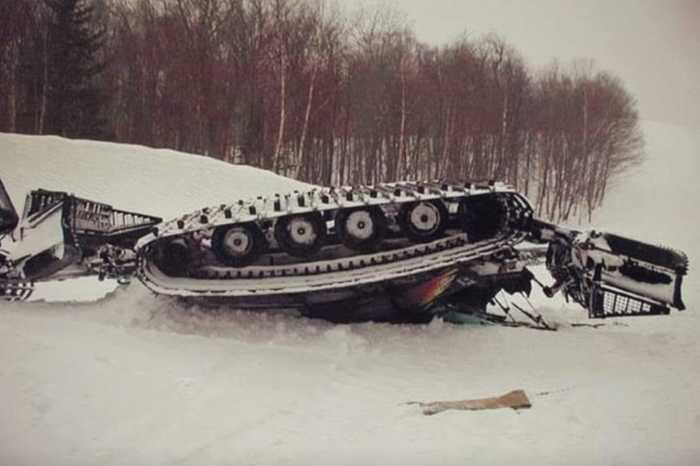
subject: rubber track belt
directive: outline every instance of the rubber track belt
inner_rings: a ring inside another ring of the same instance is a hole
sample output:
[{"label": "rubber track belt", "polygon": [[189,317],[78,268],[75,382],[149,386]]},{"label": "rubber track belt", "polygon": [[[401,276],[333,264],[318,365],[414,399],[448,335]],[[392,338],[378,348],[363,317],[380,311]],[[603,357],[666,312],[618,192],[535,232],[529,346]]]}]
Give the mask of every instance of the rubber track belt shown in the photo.
[{"label": "rubber track belt", "polygon": [[[465,264],[492,256],[497,253],[509,249],[526,238],[526,234],[521,232],[513,232],[502,236],[472,244],[464,244],[442,249],[437,243],[453,241],[464,235],[458,235],[436,241],[432,243],[381,253],[391,255],[392,260],[379,264],[372,264],[371,255],[359,256],[335,261],[352,261],[360,266],[352,268],[324,270],[324,266],[334,261],[302,264],[298,267],[314,268],[319,265],[319,272],[307,273],[291,276],[275,275],[271,270],[265,279],[256,279],[255,273],[248,275],[249,271],[241,268],[241,278],[212,279],[169,277],[162,273],[153,262],[140,258],[138,277],[145,285],[156,293],[174,296],[192,296],[243,297],[302,293],[313,291],[333,290],[406,277],[459,264]],[[423,247],[423,252],[403,259],[403,249],[416,250]],[[261,267],[251,269],[260,273]]]}]

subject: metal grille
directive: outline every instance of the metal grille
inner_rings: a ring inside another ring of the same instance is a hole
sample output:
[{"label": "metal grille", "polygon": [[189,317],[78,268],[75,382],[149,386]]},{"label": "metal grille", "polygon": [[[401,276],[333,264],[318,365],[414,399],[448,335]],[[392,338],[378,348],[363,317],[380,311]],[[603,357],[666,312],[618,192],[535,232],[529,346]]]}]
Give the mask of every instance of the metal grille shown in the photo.
[{"label": "metal grille", "polygon": [[619,317],[669,314],[669,308],[663,305],[623,292],[620,290],[604,287],[600,285],[594,285],[589,312],[591,318]]},{"label": "metal grille", "polygon": [[67,207],[66,213],[73,232],[83,235],[95,235],[114,236],[127,233],[136,230],[146,229],[161,222],[161,218],[142,214],[115,209],[110,205],[81,198],[63,192],[36,190],[29,194],[24,216],[28,216],[42,211],[60,202],[64,202]]}]

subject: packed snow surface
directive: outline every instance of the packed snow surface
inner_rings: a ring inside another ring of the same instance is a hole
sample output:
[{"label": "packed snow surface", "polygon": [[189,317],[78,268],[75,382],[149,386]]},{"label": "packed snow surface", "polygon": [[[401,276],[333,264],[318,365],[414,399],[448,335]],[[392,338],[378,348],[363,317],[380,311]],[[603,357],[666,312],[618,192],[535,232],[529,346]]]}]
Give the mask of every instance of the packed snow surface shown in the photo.
[{"label": "packed snow surface", "polygon": [[[685,285],[686,312],[666,316],[604,321],[603,328],[571,327],[566,322],[586,322],[583,310],[535,293],[532,301],[551,320],[562,324],[558,332],[483,326],[458,326],[438,321],[425,325],[352,324],[338,325],[281,314],[250,313],[222,308],[213,311],[186,307],[169,299],[154,296],[135,282],[97,302],[0,304],[0,464],[109,465],[455,464],[530,464],[551,465],[626,464],[696,464],[700,458],[700,407],[696,402],[700,381],[698,373],[700,318],[695,311],[700,292],[693,264],[698,256],[696,211],[700,193],[697,183],[700,132],[649,123],[645,125],[649,157],[636,173],[619,181],[593,222],[641,239],[685,249],[692,263]],[[220,196],[242,196],[294,187],[295,183],[249,167],[233,167],[202,158],[130,146],[1,135],[2,176],[16,202],[30,188],[60,189],[112,203],[116,207],[167,216],[221,202]],[[429,417],[402,402],[464,399],[498,395],[518,387],[527,390],[533,409],[473,412],[451,411]],[[67,282],[82,297],[86,283]]]}]

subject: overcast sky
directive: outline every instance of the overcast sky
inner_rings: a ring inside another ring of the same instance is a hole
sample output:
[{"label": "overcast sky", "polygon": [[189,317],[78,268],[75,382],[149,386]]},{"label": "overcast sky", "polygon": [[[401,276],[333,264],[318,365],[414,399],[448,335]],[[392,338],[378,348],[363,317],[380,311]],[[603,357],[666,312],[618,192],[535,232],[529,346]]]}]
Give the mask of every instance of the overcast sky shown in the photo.
[{"label": "overcast sky", "polygon": [[[465,32],[476,37],[489,32],[497,32],[517,48],[532,66],[541,66],[556,58],[565,64],[576,58],[593,58],[597,68],[613,72],[622,78],[630,92],[637,98],[642,118],[700,128],[700,0],[394,0],[380,0],[404,13],[421,41],[436,45],[444,44],[460,36]],[[343,0],[349,4],[376,4],[378,0]]]}]

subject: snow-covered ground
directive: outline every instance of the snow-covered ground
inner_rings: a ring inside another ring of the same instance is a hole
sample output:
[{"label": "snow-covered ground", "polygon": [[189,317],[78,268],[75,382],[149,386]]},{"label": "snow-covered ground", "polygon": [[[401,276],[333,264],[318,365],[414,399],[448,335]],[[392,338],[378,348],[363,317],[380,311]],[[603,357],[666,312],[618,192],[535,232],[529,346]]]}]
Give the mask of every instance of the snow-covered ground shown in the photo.
[{"label": "snow-covered ground", "polygon": [[[696,464],[700,458],[700,407],[695,402],[699,388],[700,318],[696,311],[700,291],[693,264],[700,250],[697,244],[698,162],[700,132],[650,123],[645,125],[650,160],[612,192],[594,222],[634,236],[684,249],[692,261],[684,292],[689,311],[668,316],[610,321],[599,329],[562,326],[558,332],[434,323],[423,326],[372,324],[338,325],[283,315],[189,308],[152,295],[136,282],[99,302],[0,304],[0,464],[104,465],[297,464],[635,464]],[[27,188],[63,189],[125,208],[166,216],[220,202],[221,197],[293,188],[287,180],[250,168],[233,167],[208,160],[136,147],[1,135],[2,176],[18,206]],[[427,418],[403,401],[461,399],[497,395],[518,387],[527,390],[534,408],[523,411],[448,412]],[[535,295],[533,300],[550,319],[562,322],[584,320],[584,311]],[[83,294],[84,282],[63,284],[74,294]]]}]

